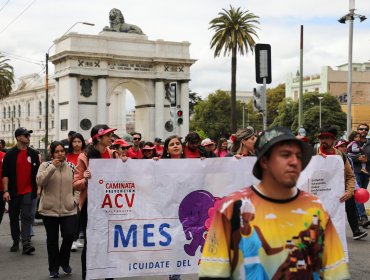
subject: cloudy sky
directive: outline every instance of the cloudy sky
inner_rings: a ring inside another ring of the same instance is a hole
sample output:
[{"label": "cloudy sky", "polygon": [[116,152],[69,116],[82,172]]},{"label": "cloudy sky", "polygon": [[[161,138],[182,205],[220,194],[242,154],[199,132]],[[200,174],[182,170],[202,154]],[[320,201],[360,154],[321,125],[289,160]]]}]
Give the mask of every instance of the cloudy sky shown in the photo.
[{"label": "cloudy sky", "polygon": [[[339,24],[337,19],[349,12],[349,0],[208,0],[87,0],[0,0],[0,51],[9,56],[17,77],[33,73],[44,73],[41,65],[12,58],[16,55],[32,62],[43,61],[47,51],[55,39],[61,36],[77,21],[85,21],[95,23],[94,27],[78,25],[73,28],[74,33],[98,34],[108,23],[108,16],[110,8],[118,8],[123,12],[126,22],[140,26],[150,40],[164,39],[170,41],[189,41],[191,58],[198,60],[192,67],[190,89],[204,96],[218,89],[230,89],[230,57],[213,58],[213,53],[208,46],[213,32],[208,29],[210,20],[218,15],[221,10],[232,5],[254,13],[260,17],[260,26],[258,43],[269,43],[272,48],[272,86],[283,83],[288,72],[296,72],[299,68],[299,47],[300,25],[304,25],[304,74],[310,75],[320,72],[321,66],[328,65],[333,67],[346,63],[348,59],[348,24]],[[370,60],[370,19],[363,22],[356,20],[354,26],[353,62],[364,62]],[[254,56],[249,54],[238,58],[237,90],[248,91],[255,87]],[[370,17],[370,0],[356,0],[356,13]]]}]

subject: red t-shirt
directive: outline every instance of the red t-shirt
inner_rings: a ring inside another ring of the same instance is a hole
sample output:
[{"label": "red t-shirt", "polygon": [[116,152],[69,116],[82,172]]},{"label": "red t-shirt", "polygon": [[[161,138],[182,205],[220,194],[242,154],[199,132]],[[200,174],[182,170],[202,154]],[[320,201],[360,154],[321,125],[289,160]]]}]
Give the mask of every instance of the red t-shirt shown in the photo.
[{"label": "red t-shirt", "polygon": [[162,145],[158,147],[159,146],[155,145],[155,151],[156,149],[157,156],[159,156],[163,155],[164,147]]},{"label": "red t-shirt", "polygon": [[101,153],[101,158],[104,159],[110,159],[111,158],[109,152],[107,148],[104,152],[105,153]]},{"label": "red t-shirt", "polygon": [[5,153],[1,151],[0,152],[0,191],[4,190],[3,189],[2,180],[2,167],[3,159],[5,155]]},{"label": "red t-shirt", "polygon": [[77,165],[77,161],[79,154],[72,153],[68,153],[67,156],[67,161],[72,163],[76,166]]},{"label": "red t-shirt", "polygon": [[16,168],[17,188],[17,194],[21,195],[26,194],[32,192],[31,173],[31,158],[27,153],[27,149],[26,149],[19,151],[16,164]]},{"label": "red t-shirt", "polygon": [[127,156],[134,159],[141,159],[143,157],[141,149],[139,149],[135,151],[132,146],[128,151]]},{"label": "red t-shirt", "polygon": [[198,149],[197,149],[194,151],[191,150],[187,147],[185,147],[185,158],[200,158],[200,154]]}]

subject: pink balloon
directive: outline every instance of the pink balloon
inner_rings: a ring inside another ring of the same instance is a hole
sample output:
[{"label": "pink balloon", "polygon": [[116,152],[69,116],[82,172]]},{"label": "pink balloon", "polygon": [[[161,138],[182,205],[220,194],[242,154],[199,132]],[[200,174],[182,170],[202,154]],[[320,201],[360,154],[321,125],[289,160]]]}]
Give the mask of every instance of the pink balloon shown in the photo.
[{"label": "pink balloon", "polygon": [[367,202],[368,201],[370,196],[369,192],[366,189],[360,188],[356,190],[355,189],[354,197],[356,201],[356,202],[361,203],[362,203],[362,204]]}]

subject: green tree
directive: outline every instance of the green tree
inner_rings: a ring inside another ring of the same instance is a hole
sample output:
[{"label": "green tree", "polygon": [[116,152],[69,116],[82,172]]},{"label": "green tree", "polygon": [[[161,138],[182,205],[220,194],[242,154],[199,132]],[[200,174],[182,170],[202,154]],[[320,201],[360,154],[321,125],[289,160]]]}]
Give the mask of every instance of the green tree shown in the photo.
[{"label": "green tree", "polygon": [[[305,93],[303,97],[303,107],[304,113],[303,115],[304,119],[303,126],[306,130],[308,136],[312,142],[316,141],[316,135],[318,134],[319,130],[320,109],[319,96],[323,97],[321,104],[321,112],[322,126],[329,125],[333,125],[338,127],[339,136],[342,134],[346,127],[346,114],[341,109],[340,104],[336,97],[328,94],[309,93]],[[299,106],[298,101],[291,101],[290,99],[286,99],[278,105],[279,115],[275,119],[273,125],[285,126],[290,128],[293,132],[298,130],[298,108]]]},{"label": "green tree", "polygon": [[[226,92],[221,90],[217,90],[216,92],[209,95],[206,99],[199,102],[194,108],[195,113],[194,114],[190,121],[190,131],[203,131],[205,135],[215,140],[221,137],[230,135],[233,130],[231,130],[230,121],[230,113],[231,109],[230,100],[230,95]],[[238,124],[241,128],[242,120],[242,106],[240,102],[237,102],[237,112]]]},{"label": "green tree", "polygon": [[267,95],[267,103],[267,126],[270,126],[278,115],[279,110],[278,108],[280,103],[284,100],[285,96],[285,84],[280,84],[276,87],[271,89],[266,89]]},{"label": "green tree", "polygon": [[242,55],[247,54],[250,50],[253,54],[253,48],[255,45],[255,41],[254,37],[258,38],[256,30],[259,23],[259,17],[248,11],[243,11],[240,7],[236,9],[230,5],[228,10],[224,9],[219,14],[219,16],[211,20],[209,29],[211,29],[215,31],[210,44],[211,49],[214,49],[214,57],[219,57],[222,51],[224,56],[231,53],[232,58],[231,61],[231,125],[232,131],[236,132],[237,126],[236,101],[236,80],[237,58],[238,52]]},{"label": "green tree", "polygon": [[13,67],[6,62],[10,60],[6,58],[2,55],[0,54],[0,99],[2,99],[9,96],[9,92],[10,93],[12,89],[12,85],[14,82],[14,76]]}]

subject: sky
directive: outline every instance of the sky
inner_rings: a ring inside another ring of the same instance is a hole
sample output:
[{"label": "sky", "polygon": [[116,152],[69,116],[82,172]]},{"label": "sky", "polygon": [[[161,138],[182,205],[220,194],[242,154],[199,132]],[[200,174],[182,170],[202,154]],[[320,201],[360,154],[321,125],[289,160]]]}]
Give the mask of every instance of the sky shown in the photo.
[{"label": "sky", "polygon": [[[209,44],[214,31],[209,30],[209,23],[220,12],[231,5],[253,13],[261,18],[256,43],[270,44],[272,51],[272,83],[267,86],[272,87],[285,82],[288,73],[296,73],[299,68],[300,25],[304,26],[304,59],[303,74],[308,75],[320,73],[322,65],[334,67],[348,62],[348,46],[349,24],[340,24],[337,20],[349,12],[349,0],[199,0],[75,0],[0,0],[0,52],[12,59],[9,64],[13,65],[16,78],[33,73],[44,73],[43,67],[46,53],[56,39],[62,36],[75,22],[82,21],[94,23],[94,27],[78,24],[71,31],[83,34],[97,34],[110,23],[108,17],[110,9],[117,8],[121,10],[127,23],[138,25],[150,40],[162,39],[168,41],[190,41],[190,58],[198,60],[191,68],[191,81],[188,88],[204,97],[218,89],[229,90],[231,81],[231,56],[213,58],[214,56]],[[370,60],[370,19],[360,22],[358,18],[354,23],[353,62],[366,62]],[[244,56],[238,56],[237,77],[237,91],[250,91],[257,86],[255,79],[255,58],[251,52]],[[356,0],[356,13],[370,17],[370,0]],[[13,58],[15,56],[23,58],[33,63]],[[49,52],[53,55],[53,47]],[[53,71],[52,64],[49,71]]]}]

